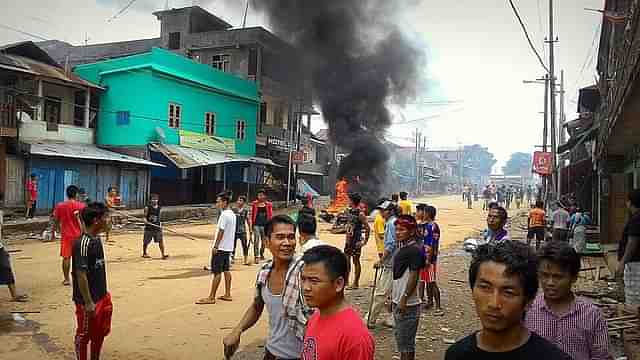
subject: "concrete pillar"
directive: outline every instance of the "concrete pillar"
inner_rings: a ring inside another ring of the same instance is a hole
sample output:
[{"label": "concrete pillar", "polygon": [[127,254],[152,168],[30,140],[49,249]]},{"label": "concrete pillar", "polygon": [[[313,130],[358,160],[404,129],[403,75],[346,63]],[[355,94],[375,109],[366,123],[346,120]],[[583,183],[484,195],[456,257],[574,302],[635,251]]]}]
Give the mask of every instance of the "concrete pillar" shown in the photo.
[{"label": "concrete pillar", "polygon": [[90,88],[87,87],[87,89],[85,95],[84,119],[84,126],[85,128],[89,128],[90,120]]},{"label": "concrete pillar", "polygon": [[37,89],[38,103],[37,114],[36,116],[38,121],[45,121],[44,116],[44,103],[43,86],[43,82],[40,78],[37,81]]}]

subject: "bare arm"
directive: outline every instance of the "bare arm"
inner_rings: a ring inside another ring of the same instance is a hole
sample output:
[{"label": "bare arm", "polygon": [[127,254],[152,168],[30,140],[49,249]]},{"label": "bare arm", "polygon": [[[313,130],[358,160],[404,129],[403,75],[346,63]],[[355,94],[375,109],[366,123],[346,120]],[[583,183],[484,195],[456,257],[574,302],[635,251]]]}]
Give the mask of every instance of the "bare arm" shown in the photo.
[{"label": "bare arm", "polygon": [[225,337],[223,341],[225,357],[230,358],[237,350],[239,346],[241,334],[245,331],[254,326],[261,317],[264,307],[264,303],[258,299],[254,299],[252,305],[248,308],[243,317],[233,330]]},{"label": "bare arm", "polygon": [[628,238],[628,242],[625,251],[625,253],[621,261],[622,264],[626,264],[626,263],[630,262],[634,254],[636,254],[638,250],[638,246],[640,245],[640,237],[636,236],[629,236]]},{"label": "bare arm", "polygon": [[360,213],[359,218],[362,223],[363,223],[365,232],[365,239],[363,245],[367,243],[370,237],[370,234],[371,230],[366,217],[363,213]]},{"label": "bare arm", "polygon": [[416,291],[417,286],[418,282],[418,271],[410,271],[407,286],[405,292],[405,299],[408,297],[412,296]]},{"label": "bare arm", "polygon": [[84,301],[86,311],[90,314],[93,314],[95,311],[95,304],[94,304],[90,293],[88,281],[85,271],[79,270],[77,273],[77,279],[80,292],[82,297]]},{"label": "bare arm", "polygon": [[86,229],[85,228],[84,224],[81,218],[80,213],[79,211],[78,211],[74,213],[75,220],[78,222],[79,228],[81,231],[81,233],[84,233]]},{"label": "bare arm", "polygon": [[224,234],[224,230],[222,229],[218,229],[218,230],[214,245],[214,250],[217,250],[220,243],[223,238]]}]

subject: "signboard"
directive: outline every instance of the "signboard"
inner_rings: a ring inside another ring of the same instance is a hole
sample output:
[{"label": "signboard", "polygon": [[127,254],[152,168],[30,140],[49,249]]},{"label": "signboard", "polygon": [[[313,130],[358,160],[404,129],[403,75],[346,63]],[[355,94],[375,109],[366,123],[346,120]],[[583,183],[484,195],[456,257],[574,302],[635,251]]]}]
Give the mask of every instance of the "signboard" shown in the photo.
[{"label": "signboard", "polygon": [[533,155],[533,172],[534,172],[540,175],[552,175],[552,153],[548,152],[536,151]]},{"label": "signboard", "polygon": [[287,151],[291,148],[292,148],[291,144],[287,141],[283,139],[275,137],[269,136],[267,139],[267,145],[268,145],[283,151]]},{"label": "signboard", "polygon": [[303,164],[305,159],[305,153],[302,151],[292,151],[292,163],[295,164]]},{"label": "signboard", "polygon": [[180,144],[182,146],[196,149],[214,151],[228,153],[236,153],[235,140],[231,139],[207,135],[184,130],[179,130]]}]

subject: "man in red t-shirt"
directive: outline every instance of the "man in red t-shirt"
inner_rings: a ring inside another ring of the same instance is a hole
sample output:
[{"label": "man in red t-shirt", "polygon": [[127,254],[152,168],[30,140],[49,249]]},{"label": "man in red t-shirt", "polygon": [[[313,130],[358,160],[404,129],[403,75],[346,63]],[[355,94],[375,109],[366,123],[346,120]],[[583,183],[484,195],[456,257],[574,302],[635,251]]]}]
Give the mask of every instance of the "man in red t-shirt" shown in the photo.
[{"label": "man in red t-shirt", "polygon": [[322,245],[311,248],[304,253],[302,260],[304,264],[301,277],[302,287],[305,300],[309,306],[318,309],[308,321],[304,339],[301,360],[373,360],[375,349],[374,340],[358,313],[344,298],[344,290],[347,284],[349,264],[346,256],[340,249],[327,245]]},{"label": "man in red t-shirt", "polygon": [[38,194],[38,186],[37,182],[38,178],[36,174],[32,173],[29,179],[26,184],[27,198],[26,215],[24,216],[28,219],[34,218],[36,206]]},{"label": "man in red t-shirt", "polygon": [[61,235],[61,242],[60,255],[62,258],[62,269],[64,278],[63,285],[68,286],[70,283],[69,273],[70,271],[73,242],[81,236],[83,228],[80,216],[80,211],[85,207],[84,203],[77,200],[79,189],[74,185],[69,185],[66,190],[68,200],[57,204],[52,215],[53,219],[51,233],[55,234],[56,225],[59,223]]}]

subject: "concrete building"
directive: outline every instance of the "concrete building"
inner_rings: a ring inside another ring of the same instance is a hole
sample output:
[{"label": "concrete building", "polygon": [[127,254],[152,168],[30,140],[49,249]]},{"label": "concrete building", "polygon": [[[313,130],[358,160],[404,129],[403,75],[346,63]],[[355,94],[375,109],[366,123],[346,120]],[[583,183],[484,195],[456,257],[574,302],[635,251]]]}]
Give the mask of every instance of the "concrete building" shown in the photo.
[{"label": "concrete building", "polygon": [[[67,71],[32,42],[24,42],[0,47],[0,96],[11,110],[4,118],[7,122],[6,126],[17,124],[16,137],[4,143],[1,167],[6,175],[2,181],[6,207],[22,207],[25,202],[24,184],[31,173],[37,175],[39,180],[39,190],[36,210],[41,213],[49,211],[58,202],[64,200],[66,186],[73,184],[84,188],[91,199],[103,199],[111,186],[120,186],[124,205],[132,207],[142,206],[146,201],[149,168],[155,164],[149,161],[100,149],[95,146],[95,120],[99,105],[98,98],[104,88]],[[9,136],[14,134],[3,129]]]},{"label": "concrete building", "polygon": [[231,189],[236,194],[246,194],[249,188],[263,178],[264,167],[273,164],[270,160],[255,157],[256,122],[260,105],[256,83],[193,61],[187,58],[160,48],[153,48],[151,52],[77,66],[74,71],[83,78],[99,84],[105,89],[101,94],[101,107],[98,118],[97,144],[115,151],[152,159],[166,167],[152,170],[151,192],[162,194],[164,204],[171,205],[214,202],[216,195],[224,189]]}]

